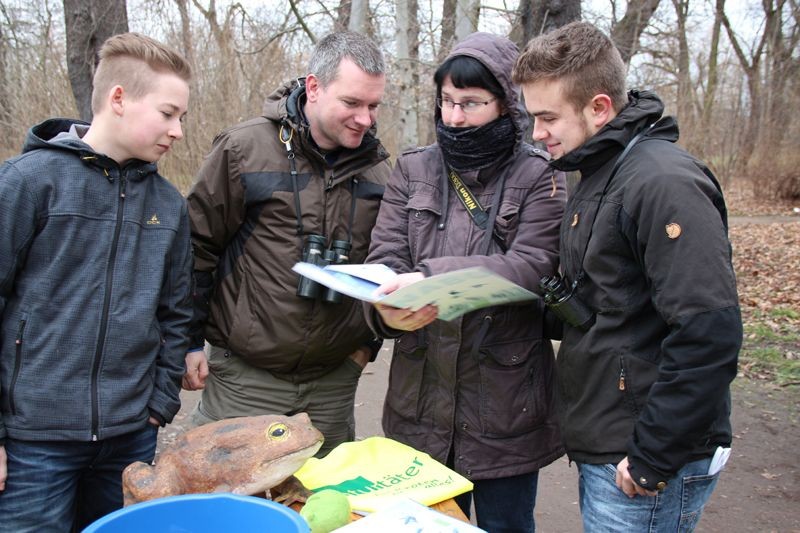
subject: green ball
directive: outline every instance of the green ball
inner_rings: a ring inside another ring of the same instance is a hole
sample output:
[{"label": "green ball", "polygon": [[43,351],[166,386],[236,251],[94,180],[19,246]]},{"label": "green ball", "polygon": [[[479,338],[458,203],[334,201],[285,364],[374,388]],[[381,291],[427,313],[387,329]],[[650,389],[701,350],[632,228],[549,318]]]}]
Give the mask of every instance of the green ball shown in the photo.
[{"label": "green ball", "polygon": [[335,490],[326,489],[311,495],[299,514],[307,521],[312,533],[329,533],[348,524],[350,520],[351,507],[346,495]]}]

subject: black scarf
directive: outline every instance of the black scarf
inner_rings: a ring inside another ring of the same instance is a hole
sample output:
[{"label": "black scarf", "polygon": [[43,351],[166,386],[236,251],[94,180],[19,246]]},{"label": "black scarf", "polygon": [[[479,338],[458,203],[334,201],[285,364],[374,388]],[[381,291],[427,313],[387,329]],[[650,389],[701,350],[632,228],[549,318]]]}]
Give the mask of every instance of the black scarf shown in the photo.
[{"label": "black scarf", "polygon": [[446,126],[441,119],[437,121],[436,130],[437,140],[446,162],[451,169],[460,172],[479,170],[493,165],[511,154],[516,143],[516,130],[512,119],[508,113],[482,126],[476,127],[459,128]]}]

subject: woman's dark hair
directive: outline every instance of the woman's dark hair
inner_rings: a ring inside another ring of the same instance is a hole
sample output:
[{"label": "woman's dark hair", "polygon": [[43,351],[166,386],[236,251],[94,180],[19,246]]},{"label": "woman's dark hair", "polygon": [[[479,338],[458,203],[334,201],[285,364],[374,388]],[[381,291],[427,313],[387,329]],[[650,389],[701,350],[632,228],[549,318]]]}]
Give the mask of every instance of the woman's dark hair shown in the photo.
[{"label": "woman's dark hair", "polygon": [[445,78],[449,75],[452,83],[455,87],[460,88],[478,87],[487,90],[500,100],[504,99],[505,93],[502,87],[490,71],[479,61],[473,57],[465,56],[453,56],[445,61],[436,71],[434,75],[434,80],[437,87],[437,95],[440,95],[443,82]]}]

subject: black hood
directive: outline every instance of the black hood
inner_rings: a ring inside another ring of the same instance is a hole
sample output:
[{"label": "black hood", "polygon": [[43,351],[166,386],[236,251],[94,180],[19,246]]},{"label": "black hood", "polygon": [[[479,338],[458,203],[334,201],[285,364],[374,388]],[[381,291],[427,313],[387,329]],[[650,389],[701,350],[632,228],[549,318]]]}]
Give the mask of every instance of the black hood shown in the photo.
[{"label": "black hood", "polygon": [[633,90],[628,93],[629,102],[616,116],[579,147],[560,158],[549,163],[555,168],[564,171],[580,170],[584,175],[589,175],[622,151],[631,139],[639,132],[652,124],[659,122],[647,135],[661,138],[675,142],[678,137],[677,123],[670,117],[660,120],[664,110],[664,105],[657,95],[649,91],[639,91]]}]

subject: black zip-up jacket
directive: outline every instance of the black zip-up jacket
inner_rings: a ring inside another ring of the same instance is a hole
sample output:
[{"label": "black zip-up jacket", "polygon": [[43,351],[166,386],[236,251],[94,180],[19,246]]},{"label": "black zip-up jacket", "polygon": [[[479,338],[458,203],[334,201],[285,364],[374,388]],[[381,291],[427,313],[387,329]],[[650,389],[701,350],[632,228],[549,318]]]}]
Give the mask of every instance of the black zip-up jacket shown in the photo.
[{"label": "black zip-up jacket", "polygon": [[53,119],[34,127],[29,133],[22,154],[0,165],[0,351],[0,438],[40,441],[98,441],[138,430],[152,417],[169,423],[180,408],[179,391],[188,339],[186,333],[191,314],[191,251],[187,205],[178,190],[157,173],[155,164],[133,160],[121,167],[115,161],[94,152],[76,136],[63,136],[76,121]]},{"label": "black zip-up jacket", "polygon": [[[628,106],[582,146],[551,164],[562,171],[580,170],[582,179],[567,203],[561,230],[561,267],[568,281],[576,280],[583,266],[585,273],[576,295],[596,313],[596,321],[586,333],[567,325],[557,360],[560,418],[567,451],[571,460],[589,463],[616,463],[628,456],[635,482],[650,490],[670,478],[687,462],[712,455],[716,446],[731,444],[729,385],[736,375],[742,331],[724,200],[717,181],[705,165],[673,143],[678,139],[678,127],[671,117],[662,118],[663,104],[650,92],[630,92]],[[645,128],[650,128],[624,159],[610,183],[608,179],[615,162],[632,138]]]}]

